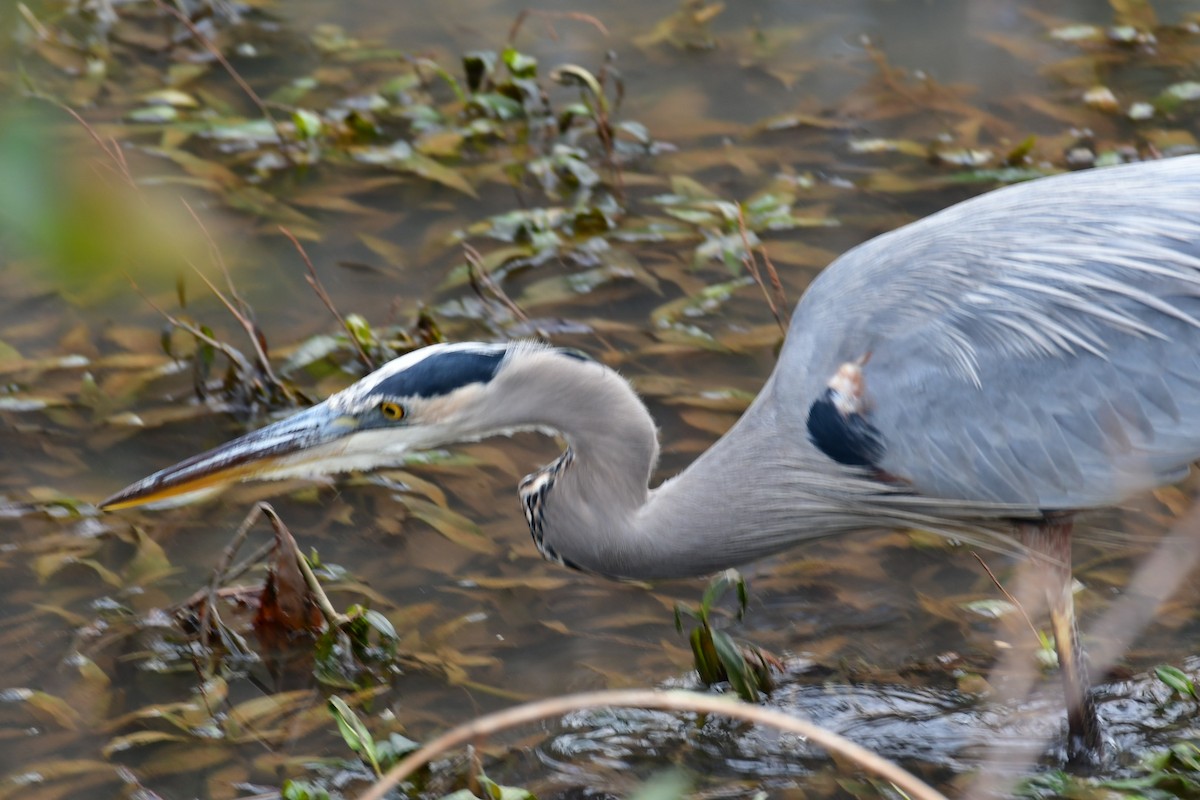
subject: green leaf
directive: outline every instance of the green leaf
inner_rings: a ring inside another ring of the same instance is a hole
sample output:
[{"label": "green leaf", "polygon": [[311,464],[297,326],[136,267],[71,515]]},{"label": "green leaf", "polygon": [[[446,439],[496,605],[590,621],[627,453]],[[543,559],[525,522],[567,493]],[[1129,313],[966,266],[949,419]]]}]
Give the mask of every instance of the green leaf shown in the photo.
[{"label": "green leaf", "polygon": [[[601,111],[605,114],[609,113],[608,100],[604,93],[599,81],[592,72],[578,65],[567,64],[558,67],[551,72],[551,78],[562,85],[567,86],[577,86],[586,89]],[[586,96],[583,102],[587,102]]]},{"label": "green leaf", "polygon": [[1200,82],[1194,81],[1186,81],[1171,85],[1160,94],[1154,103],[1159,109],[1167,112],[1174,111],[1180,104],[1200,100]]},{"label": "green leaf", "polygon": [[535,57],[524,54],[509,46],[502,53],[503,62],[513,76],[521,78],[532,78],[536,77],[538,61]]},{"label": "green leaf", "polygon": [[337,723],[343,739],[352,750],[367,759],[377,775],[382,776],[382,771],[378,762],[374,740],[369,731],[353,709],[343,700],[337,696],[331,696],[328,702],[331,711]]},{"label": "green leaf", "polygon": [[292,118],[298,137],[302,140],[308,140],[316,138],[322,133],[324,126],[322,119],[317,113],[304,109],[298,109],[293,112]]},{"label": "green leaf", "polygon": [[398,637],[393,625],[382,613],[372,609],[365,609],[362,614],[362,618],[371,628],[375,630],[383,637],[391,641],[395,641]]},{"label": "green leaf", "polygon": [[1016,611],[1016,606],[1007,600],[995,598],[987,598],[961,603],[960,607],[977,615],[991,619],[998,619]]},{"label": "green leaf", "polygon": [[708,629],[704,627],[697,627],[690,633],[689,640],[693,654],[694,662],[700,680],[706,685],[710,685],[720,682],[725,677],[721,669],[719,660]]},{"label": "green leaf", "polygon": [[392,732],[387,740],[376,742],[376,751],[381,764],[384,768],[389,769],[402,758],[420,748],[421,744],[398,733]]},{"label": "green leaf", "polygon": [[757,702],[759,697],[756,679],[749,669],[740,649],[724,631],[712,630],[711,635],[714,648],[730,684],[740,698],[748,702]]},{"label": "green leaf", "polygon": [[535,795],[523,788],[504,786],[498,784],[482,773],[478,778],[480,786],[491,800],[537,800]]},{"label": "green leaf", "polygon": [[641,123],[634,121],[622,121],[616,126],[617,130],[622,131],[628,134],[640,144],[646,145],[650,145],[653,141],[651,136],[647,127]]},{"label": "green leaf", "polygon": [[264,119],[255,120],[217,123],[213,124],[207,132],[207,136],[216,140],[235,142],[244,145],[277,143],[279,139],[279,134],[270,120]]},{"label": "green leaf", "polygon": [[310,92],[320,86],[319,82],[310,76],[296,78],[273,92],[266,98],[270,104],[281,106],[295,106]]},{"label": "green leaf", "polygon": [[497,61],[496,53],[492,51],[476,51],[467,53],[463,56],[462,61],[468,89],[473,93],[479,91],[494,72]]},{"label": "green leaf", "polygon": [[328,334],[318,334],[300,344],[292,353],[279,370],[282,375],[289,375],[297,370],[307,368],[338,352],[342,349],[344,340]]},{"label": "green leaf", "polygon": [[1180,695],[1193,697],[1199,699],[1195,685],[1191,678],[1181,670],[1171,665],[1161,665],[1155,668],[1156,677],[1165,684]]},{"label": "green leaf", "polygon": [[677,604],[675,607],[675,615],[677,631],[683,633],[683,621],[685,617],[699,623],[703,622],[698,610]]},{"label": "green leaf", "polygon": [[436,62],[430,59],[424,58],[419,58],[414,60],[414,65],[421,69],[429,69],[446,83],[452,89],[459,103],[465,103],[468,99],[466,93],[456,79],[444,68]]},{"label": "green leaf", "polygon": [[1031,134],[1024,139],[1007,153],[1004,159],[1005,166],[1020,166],[1030,157],[1036,143],[1036,136]]},{"label": "green leaf", "polygon": [[503,94],[493,92],[474,95],[471,100],[471,104],[479,110],[486,116],[503,121],[508,121],[518,119],[524,116],[524,108],[521,103]]},{"label": "green leaf", "polygon": [[733,576],[738,575],[735,571],[727,570],[713,579],[702,596],[701,605],[702,612],[705,616],[715,603],[719,601],[733,584]]},{"label": "green leaf", "polygon": [[345,316],[345,321],[346,327],[352,334],[357,342],[366,347],[370,347],[376,345],[376,338],[367,320],[358,314],[351,313]]},{"label": "green leaf", "polygon": [[166,105],[153,105],[133,110],[128,115],[128,119],[134,122],[147,123],[167,123],[176,121],[179,117],[179,112],[174,106]]},{"label": "green leaf", "polygon": [[327,790],[310,782],[304,781],[287,780],[284,783],[280,793],[283,800],[331,800],[331,796]]}]

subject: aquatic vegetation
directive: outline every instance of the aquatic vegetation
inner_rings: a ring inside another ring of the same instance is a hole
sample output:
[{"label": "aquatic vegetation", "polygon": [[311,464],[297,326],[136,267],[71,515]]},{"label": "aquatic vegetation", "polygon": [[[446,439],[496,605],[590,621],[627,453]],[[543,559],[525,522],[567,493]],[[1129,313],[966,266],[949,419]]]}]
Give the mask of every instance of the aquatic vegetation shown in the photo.
[{"label": "aquatic vegetation", "polygon": [[[113,520],[92,505],[119,484],[344,385],[378,362],[432,341],[541,335],[621,367],[655,406],[665,437],[662,477],[729,427],[760,386],[781,330],[752,274],[777,297],[764,254],[792,299],[833,256],[865,238],[986,188],[1061,170],[1197,149],[1199,17],[1160,18],[1149,3],[1117,2],[1082,20],[1020,2],[999,17],[921,6],[876,18],[842,4],[782,4],[754,17],[734,3],[630,3],[602,16],[514,12],[479,2],[419,18],[382,7],[306,20],[280,2],[170,4],[52,1],[9,8],[0,89],[8,93],[0,127],[0,237],[0,520],[4,520],[1,721],[10,731],[0,797],[353,795],[414,744],[497,707],[584,687],[660,686],[700,676],[762,699],[767,687],[735,636],[788,656],[767,702],[796,714],[819,712],[934,783],[959,791],[985,744],[1003,747],[1009,730],[987,712],[1000,680],[979,677],[998,653],[1031,640],[1012,614],[993,615],[1000,593],[970,559],[925,559],[924,548],[952,546],[901,532],[817,544],[753,574],[755,612],[735,625],[717,611],[736,584],[607,585],[545,567],[518,522],[508,526],[513,477],[545,454],[527,439],[424,454],[399,470],[326,487],[239,487],[217,503]],[[474,764],[434,763],[413,791],[432,799],[462,789],[490,798],[515,785],[544,797],[640,786],[666,763],[679,764],[699,793],[874,797],[895,791],[787,738],[762,737],[753,727],[635,713],[565,716],[520,739],[479,746]],[[1162,605],[1140,645],[1112,675],[1107,713],[1121,714],[1118,765],[1087,779],[1047,769],[1019,789],[1024,796],[1196,796],[1193,596]],[[1097,523],[1131,535],[1117,551],[1085,541],[1079,604],[1090,620],[1153,545],[1141,534],[1170,527],[1191,505],[1192,486],[1160,490],[1131,513]],[[262,553],[213,573],[247,509],[269,494],[297,536],[264,535]],[[703,595],[685,643],[668,631],[671,610]],[[1034,706],[1021,737],[1048,731]],[[962,742],[963,725],[982,732],[982,746]]]},{"label": "aquatic vegetation", "polygon": [[697,624],[687,633],[698,676],[705,687],[727,681],[738,697],[748,702],[757,702],[762,694],[769,693],[774,683],[772,668],[778,665],[778,659],[769,658],[758,647],[736,643],[727,632],[714,626],[713,614],[716,606],[731,589],[736,589],[738,607],[736,616],[739,620],[744,616],[748,599],[746,583],[737,572],[727,571],[713,579],[695,608],[677,605],[675,611],[675,622],[678,632],[684,632],[684,619],[689,618]]}]

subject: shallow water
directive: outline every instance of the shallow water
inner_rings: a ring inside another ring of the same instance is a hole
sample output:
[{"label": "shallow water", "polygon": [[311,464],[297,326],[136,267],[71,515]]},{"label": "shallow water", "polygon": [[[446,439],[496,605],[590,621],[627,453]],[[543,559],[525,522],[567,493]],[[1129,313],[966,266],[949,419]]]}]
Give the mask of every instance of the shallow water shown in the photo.
[{"label": "shallow water", "polygon": [[[513,701],[593,688],[690,684],[690,652],[671,624],[674,603],[696,603],[704,580],[622,585],[571,573],[539,560],[513,491],[520,476],[556,456],[555,443],[532,435],[454,448],[474,463],[412,466],[486,535],[474,544],[452,541],[408,512],[394,484],[354,477],[325,488],[246,486],[185,509],[97,516],[87,507],[141,476],[261,423],[261,414],[206,409],[157,348],[162,319],[114,275],[95,282],[48,269],[26,250],[0,268],[0,342],[16,352],[0,354],[0,384],[0,453],[2,672],[0,771],[4,796],[89,797],[146,787],[162,796],[240,797],[313,773],[312,760],[350,757],[313,689],[262,736],[207,738],[199,718],[153,743],[113,748],[119,736],[163,727],[130,715],[191,699],[198,678],[156,629],[129,636],[119,619],[148,615],[199,589],[254,500],[269,497],[299,541],[370,588],[371,604],[393,622],[403,650],[456,671],[410,667],[379,691],[370,712],[392,711],[394,727],[416,740]],[[637,120],[670,149],[627,159],[622,168],[631,205],[641,212],[681,174],[728,200],[792,186],[797,212],[839,224],[761,233],[792,303],[824,263],[862,240],[997,185],[966,168],[870,141],[993,151],[992,166],[1031,134],[1041,163],[1061,168],[1065,151],[1086,140],[1102,153],[1133,146],[1170,152],[1194,146],[1195,112],[1187,110],[1144,124],[1081,106],[1081,87],[1103,81],[1127,104],[1186,78],[1196,38],[1179,33],[1160,47],[1060,41],[1048,33],[1068,24],[1108,24],[1113,12],[1101,3],[1060,4],[1051,18],[1030,4],[839,2],[733,4],[706,25],[655,38],[672,2],[556,5],[597,16],[609,36],[578,20],[528,21],[516,44],[550,66],[571,62],[596,70],[609,49],[624,82],[623,119]],[[813,544],[744,569],[752,594],[747,619],[723,621],[738,636],[785,657],[789,668],[769,702],[827,725],[936,783],[962,790],[966,773],[1012,744],[1056,735],[1060,711],[1052,675],[1036,700],[991,701],[978,683],[1007,648],[1028,646],[1029,630],[964,610],[965,602],[1001,596],[967,549],[904,534],[867,533]],[[658,480],[676,473],[737,418],[732,407],[704,408],[695,398],[716,390],[756,391],[772,368],[777,338],[770,313],[754,286],[691,321],[711,339],[667,337],[650,316],[664,304],[730,279],[726,266],[711,260],[691,269],[691,242],[615,244],[644,271],[577,294],[550,280],[581,271],[577,261],[556,259],[506,277],[503,288],[539,320],[568,320],[586,332],[553,337],[615,364],[645,392],[665,444]],[[306,171],[268,173],[249,182],[303,210],[321,237],[305,245],[337,307],[381,326],[429,307],[454,338],[496,338],[495,326],[466,312],[470,289],[443,284],[462,256],[450,233],[494,213],[557,202],[531,187],[472,172],[477,197],[412,178],[343,195],[338,183],[362,181],[372,172],[330,158]],[[668,764],[680,764],[730,796],[871,793],[841,784],[823,755],[768,732],[712,722],[699,726],[654,712],[579,713],[522,740],[490,769],[545,796],[571,788],[627,790]],[[274,9],[270,35],[249,26],[258,55],[236,63],[264,96],[293,78],[320,71],[326,85],[349,93],[354,67],[323,58],[308,40],[315,24],[337,24],[350,36],[425,56],[456,70],[460,52],[500,48],[520,4],[335,4],[306,0]],[[303,266],[272,220],[215,193],[184,186],[278,355],[336,326],[303,279]],[[1075,554],[1085,628],[1121,596],[1129,575],[1190,500],[1191,484],[1093,520],[1094,539],[1125,541],[1079,544]],[[1100,705],[1115,742],[1112,775],[1124,775],[1140,754],[1189,736],[1188,706],[1146,677],[1105,682]],[[1165,663],[1189,667],[1199,632],[1194,575],[1170,599],[1123,659],[1120,679]],[[121,122],[120,98],[100,95],[83,115],[126,140],[132,169],[148,184],[180,174],[150,150],[162,141]],[[236,325],[190,277],[188,312],[243,349]],[[228,685],[233,705],[263,697],[271,676],[252,658]],[[143,290],[163,308],[176,309],[174,274],[143,264],[134,271]],[[95,159],[94,145],[71,127],[60,143],[80,165]],[[297,200],[350,195],[369,211],[339,212]],[[27,502],[80,500],[82,516],[29,511]],[[296,380],[319,396],[351,379],[337,372]],[[200,82],[218,100],[240,103],[238,90],[219,74]],[[763,130],[763,121],[798,113],[830,123]],[[216,144],[188,144],[215,162],[246,166]],[[1005,583],[1016,569],[1012,557],[982,555]],[[1162,23],[1177,23],[1190,8],[1156,4]],[[336,605],[362,601],[363,590],[331,592]],[[74,354],[89,360],[32,364]],[[116,418],[132,410],[146,425]]]}]

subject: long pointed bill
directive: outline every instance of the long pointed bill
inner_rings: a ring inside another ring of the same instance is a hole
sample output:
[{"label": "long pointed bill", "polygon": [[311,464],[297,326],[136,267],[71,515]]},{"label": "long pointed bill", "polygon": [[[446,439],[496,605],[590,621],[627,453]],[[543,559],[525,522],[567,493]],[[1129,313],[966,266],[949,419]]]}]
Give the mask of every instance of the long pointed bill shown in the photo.
[{"label": "long pointed bill", "polygon": [[322,403],[279,422],[272,424],[204,453],[187,459],[136,482],[102,502],[99,508],[109,511],[156,503],[246,479],[310,476],[330,472],[322,465],[340,452],[347,437],[358,429],[359,423],[354,417],[337,413]]}]

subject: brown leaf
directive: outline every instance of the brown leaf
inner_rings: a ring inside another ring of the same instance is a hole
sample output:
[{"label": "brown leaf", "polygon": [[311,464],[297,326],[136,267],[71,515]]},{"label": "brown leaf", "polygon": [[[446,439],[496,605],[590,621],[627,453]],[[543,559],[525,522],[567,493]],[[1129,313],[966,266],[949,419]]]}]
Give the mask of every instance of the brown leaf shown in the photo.
[{"label": "brown leaf", "polygon": [[376,215],[382,213],[379,209],[368,206],[343,196],[334,195],[323,191],[292,196],[291,200],[295,205],[327,211],[364,215]]},{"label": "brown leaf", "polygon": [[[39,776],[41,784],[54,784],[83,777],[93,778],[98,782],[109,780],[114,782],[118,781],[117,768],[113,765],[103,761],[82,759],[60,759],[48,761],[22,762],[20,768],[22,774]],[[26,781],[15,781],[10,777],[0,784],[0,800],[8,800],[12,798],[35,798],[39,796]],[[74,794],[70,796],[103,796],[99,794],[88,793],[87,795]],[[83,788],[77,784],[76,789]]]},{"label": "brown leaf", "polygon": [[687,394],[667,398],[663,401],[669,405],[680,405],[712,411],[740,413],[744,411],[754,399],[754,394],[733,389],[711,389],[701,394]]},{"label": "brown leaf", "polygon": [[50,721],[67,730],[79,730],[82,726],[82,720],[79,713],[71,703],[64,699],[44,692],[25,689],[10,689],[7,693],[7,697],[19,699],[38,717],[44,720]]},{"label": "brown leaf", "polygon": [[238,704],[229,710],[228,717],[236,722],[239,726],[260,730],[267,728],[277,723],[282,717],[293,714],[315,704],[324,706],[319,697],[311,690],[301,689],[253,698]]},{"label": "brown leaf", "polygon": [[116,588],[121,588],[124,582],[121,577],[94,559],[82,558],[69,554],[54,553],[41,556],[34,560],[33,568],[40,581],[44,583],[66,567],[75,566],[83,566],[92,570],[104,583]]},{"label": "brown leaf", "polygon": [[430,131],[422,134],[415,140],[414,145],[418,152],[431,157],[458,157],[461,153],[464,140],[463,134],[459,131],[442,129]]},{"label": "brown leaf", "polygon": [[506,590],[511,589],[527,589],[537,591],[551,591],[560,589],[572,583],[571,578],[560,578],[545,576],[528,576],[510,577],[473,575],[464,579],[481,588]]},{"label": "brown leaf", "polygon": [[680,416],[686,423],[695,428],[720,436],[727,432],[736,420],[736,416],[732,414],[726,414],[696,409],[685,409],[680,412]]},{"label": "brown leaf", "polygon": [[1143,32],[1149,32],[1158,27],[1158,20],[1154,9],[1149,0],[1109,0],[1109,5],[1113,11],[1113,23],[1118,26],[1131,26]]},{"label": "brown leaf", "polygon": [[396,164],[397,168],[410,172],[419,176],[438,183],[472,197],[477,197],[475,190],[461,173],[417,152],[413,152],[408,158]]},{"label": "brown leaf", "polygon": [[90,726],[100,724],[107,715],[112,702],[112,688],[111,681],[105,672],[91,660],[78,654],[72,658],[72,664],[78,672],[78,680],[64,692],[64,697],[74,710],[78,717]]},{"label": "brown leaf", "polygon": [[395,498],[406,507],[412,516],[424,522],[449,540],[466,549],[479,553],[494,555],[497,551],[497,545],[485,536],[481,529],[475,523],[458,513],[410,495],[400,495]]},{"label": "brown leaf", "polygon": [[119,42],[155,52],[163,52],[171,47],[171,40],[164,27],[157,25],[145,25],[126,19],[119,19],[110,30],[110,35]]},{"label": "brown leaf", "polygon": [[324,621],[297,561],[302,557],[294,539],[286,529],[277,527],[274,547],[269,558],[268,574],[259,599],[259,606],[254,619],[254,627],[265,649],[280,652],[288,649],[297,633],[316,633],[322,629]]},{"label": "brown leaf", "polygon": [[115,737],[107,742],[101,750],[106,758],[111,758],[118,753],[152,744],[167,742],[185,742],[191,739],[183,734],[154,730],[142,730],[126,735]]},{"label": "brown leaf", "polygon": [[395,243],[367,233],[360,232],[357,239],[374,253],[382,258],[391,266],[402,267],[407,263],[406,252],[403,247]]},{"label": "brown leaf", "polygon": [[132,585],[143,586],[158,580],[175,571],[164,549],[157,542],[150,538],[142,528],[135,525],[132,529],[137,549],[133,558],[125,567],[125,577]]},{"label": "brown leaf", "polygon": [[404,485],[410,491],[422,495],[440,507],[448,508],[449,504],[444,491],[439,485],[409,472],[398,470],[387,470],[384,474],[390,479]]}]

